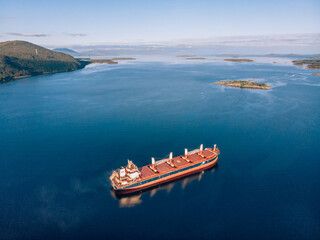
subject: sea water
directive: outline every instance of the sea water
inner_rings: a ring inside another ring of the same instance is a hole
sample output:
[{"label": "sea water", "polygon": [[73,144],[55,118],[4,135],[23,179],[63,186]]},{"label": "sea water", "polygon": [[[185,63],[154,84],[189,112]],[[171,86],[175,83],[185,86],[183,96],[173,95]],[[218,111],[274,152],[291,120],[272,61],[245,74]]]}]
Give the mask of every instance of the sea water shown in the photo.
[{"label": "sea water", "polygon": [[[289,65],[259,62],[247,63],[235,63],[216,61],[181,61],[176,62],[162,61],[140,61],[122,62],[117,65],[93,64],[79,71],[32,77],[0,85],[0,239],[272,239],[320,239],[320,226],[320,77],[311,75],[313,71]],[[216,143],[221,152],[218,167],[148,191],[120,199],[114,197],[107,179],[112,171],[123,165],[130,159],[138,166],[149,164],[152,157],[162,158],[172,151],[175,155],[183,154],[184,148],[195,149],[201,144],[211,148]],[[245,80],[254,78],[272,85],[271,90],[238,89],[212,84],[222,80]]]}]

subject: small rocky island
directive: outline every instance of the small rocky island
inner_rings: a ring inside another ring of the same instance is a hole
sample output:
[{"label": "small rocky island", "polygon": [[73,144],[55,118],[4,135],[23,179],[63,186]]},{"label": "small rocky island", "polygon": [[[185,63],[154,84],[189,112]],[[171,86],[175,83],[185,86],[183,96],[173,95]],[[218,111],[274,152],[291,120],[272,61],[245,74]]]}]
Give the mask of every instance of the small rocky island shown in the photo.
[{"label": "small rocky island", "polygon": [[312,59],[310,59],[296,60],[292,61],[294,65],[306,65],[306,68],[311,69],[320,69],[320,59],[316,58]]},{"label": "small rocky island", "polygon": [[136,60],[136,58],[126,57],[120,57],[116,58],[112,58],[111,60]]},{"label": "small rocky island", "polygon": [[115,59],[98,59],[84,58],[80,58],[76,60],[80,61],[78,62],[83,62],[87,64],[85,65],[92,64],[90,63],[95,64],[93,63],[100,64],[104,63],[109,64],[117,64],[119,63],[113,60]]},{"label": "small rocky island", "polygon": [[234,58],[230,59],[224,59],[224,61],[237,62],[253,62],[253,60],[249,59],[243,59]]},{"label": "small rocky island", "polygon": [[104,63],[109,64],[118,64],[117,60],[118,61],[127,60],[136,60],[136,58],[122,57],[121,58],[117,58],[103,59],[96,59],[88,58],[84,58],[76,59],[81,62],[86,62],[88,64],[94,63],[96,64],[100,64]]},{"label": "small rocky island", "polygon": [[222,81],[214,83],[215,84],[219,85],[223,85],[231,87],[241,88],[258,89],[269,90],[271,86],[270,85],[265,83],[262,83],[252,82],[256,80],[254,79],[250,79],[252,80],[244,80],[226,81]]}]

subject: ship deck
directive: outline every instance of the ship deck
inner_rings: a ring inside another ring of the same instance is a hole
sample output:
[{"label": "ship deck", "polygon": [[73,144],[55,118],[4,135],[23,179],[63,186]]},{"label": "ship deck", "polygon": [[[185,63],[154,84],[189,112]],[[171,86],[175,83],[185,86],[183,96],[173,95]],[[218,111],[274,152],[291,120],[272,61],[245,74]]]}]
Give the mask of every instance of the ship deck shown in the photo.
[{"label": "ship deck", "polygon": [[195,153],[188,155],[188,159],[192,161],[193,162],[188,162],[182,158],[184,155],[176,157],[175,156],[172,160],[173,164],[177,167],[172,167],[166,162],[164,162],[157,164],[157,173],[151,170],[149,166],[152,166],[150,165],[143,166],[140,170],[141,172],[141,181],[170,172],[171,171],[181,169],[187,166],[190,166],[194,164],[198,163],[207,159],[210,159],[217,155],[216,154],[206,149],[201,152],[204,157],[203,157]]}]

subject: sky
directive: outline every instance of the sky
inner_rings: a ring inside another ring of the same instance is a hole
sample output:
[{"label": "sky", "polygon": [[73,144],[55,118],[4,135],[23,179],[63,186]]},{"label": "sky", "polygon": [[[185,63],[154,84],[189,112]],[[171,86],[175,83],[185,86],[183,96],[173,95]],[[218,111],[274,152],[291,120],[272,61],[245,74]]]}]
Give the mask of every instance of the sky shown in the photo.
[{"label": "sky", "polygon": [[209,41],[213,39],[229,39],[256,36],[261,39],[265,36],[287,36],[320,34],[320,0],[272,0],[264,1],[258,0],[163,0],[159,1],[155,0],[79,0],[75,1],[65,0],[44,1],[36,0],[0,0],[0,41],[15,40],[24,40],[43,45],[59,46],[78,45],[121,44],[145,44],[186,42],[190,45],[194,42]]}]

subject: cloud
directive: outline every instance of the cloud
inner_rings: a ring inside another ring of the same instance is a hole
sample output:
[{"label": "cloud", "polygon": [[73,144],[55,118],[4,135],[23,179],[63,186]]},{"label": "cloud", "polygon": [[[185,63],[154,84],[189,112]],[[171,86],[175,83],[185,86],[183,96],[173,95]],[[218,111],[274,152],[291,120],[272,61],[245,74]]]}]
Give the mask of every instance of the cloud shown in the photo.
[{"label": "cloud", "polygon": [[179,39],[171,41],[159,42],[159,46],[175,46],[173,45],[182,46],[216,46],[239,47],[271,47],[290,46],[295,47],[306,46],[310,46],[320,42],[320,36],[319,32],[314,34],[275,34],[271,35],[249,36],[234,36],[220,37],[201,39]]},{"label": "cloud", "polygon": [[79,33],[64,33],[65,35],[73,37],[82,37],[87,36],[87,34]]},{"label": "cloud", "polygon": [[28,37],[44,37],[51,36],[47,34],[35,33],[36,34],[28,33],[18,33],[10,32],[12,33],[8,33],[6,34],[15,36]]},{"label": "cloud", "polygon": [[264,47],[270,46],[268,47],[293,46],[306,46],[314,44],[320,42],[320,34],[275,34],[273,35],[251,36],[245,36],[223,37],[219,37],[211,39],[199,40],[191,41],[196,45],[213,45],[228,46],[245,47],[247,46]]}]

